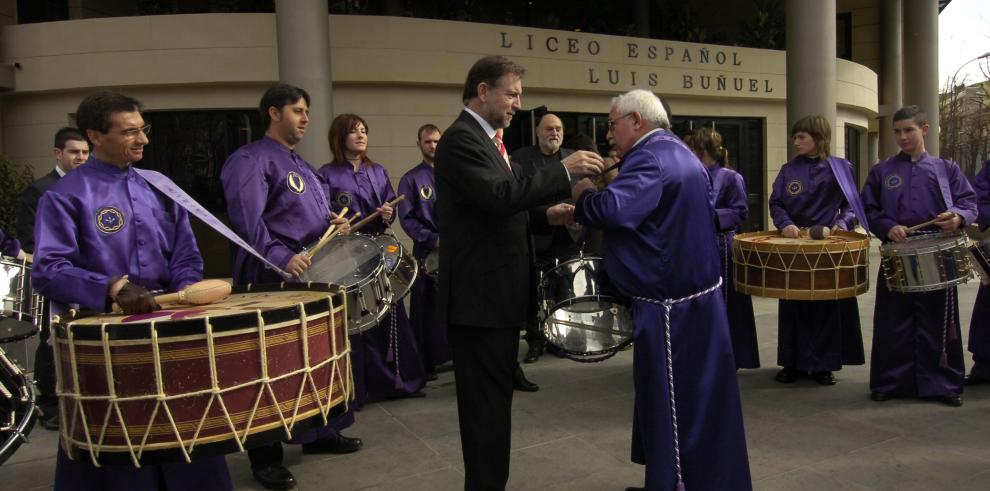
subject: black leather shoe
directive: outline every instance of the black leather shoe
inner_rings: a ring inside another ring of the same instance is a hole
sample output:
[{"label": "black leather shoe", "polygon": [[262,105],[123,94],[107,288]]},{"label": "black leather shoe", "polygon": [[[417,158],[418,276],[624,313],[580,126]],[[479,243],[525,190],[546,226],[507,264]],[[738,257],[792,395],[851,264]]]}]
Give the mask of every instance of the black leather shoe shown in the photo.
[{"label": "black leather shoe", "polygon": [[791,368],[787,368],[785,367],[778,372],[775,377],[775,381],[782,383],[791,383],[797,380],[799,374],[798,370]]},{"label": "black leather shoe", "polygon": [[436,381],[438,378],[438,374],[434,371],[428,371],[425,376],[425,380],[428,382]]},{"label": "black leather shoe", "polygon": [[49,416],[47,413],[38,419],[41,426],[47,430],[54,431],[58,431],[59,427],[59,417],[57,411]]},{"label": "black leather shoe", "polygon": [[543,343],[533,342],[535,343],[530,344],[526,355],[524,359],[524,363],[532,363],[538,361],[543,352]]},{"label": "black leather shoe", "polygon": [[825,386],[835,385],[836,381],[834,376],[831,371],[815,373],[813,376],[817,383],[821,385],[827,385]]},{"label": "black leather shoe", "polygon": [[979,385],[983,384],[990,383],[990,378],[977,374],[971,372],[971,373],[965,376],[964,381],[964,385],[970,386]]},{"label": "black leather shoe", "polygon": [[960,407],[964,404],[960,395],[951,395],[947,396],[942,396],[939,400],[945,404],[952,407]]},{"label": "black leather shoe", "polygon": [[527,380],[523,371],[520,366],[517,365],[514,378],[514,386],[515,390],[527,392],[535,392],[539,390],[539,386],[538,385]]},{"label": "black leather shoe", "polygon": [[645,491],[645,488],[641,487],[626,487],[625,490],[628,491]]},{"label": "black leather shoe", "polygon": [[890,395],[886,393],[877,391],[872,391],[869,397],[874,401],[879,402],[883,402],[892,399]]},{"label": "black leather shoe", "polygon": [[333,436],[320,439],[315,442],[304,444],[302,446],[304,454],[344,454],[356,452],[362,448],[363,444],[362,440],[358,438],[349,438],[338,433]]},{"label": "black leather shoe", "polygon": [[265,488],[270,490],[281,491],[292,489],[296,487],[296,480],[290,471],[282,465],[274,465],[267,467],[252,469],[254,479]]}]

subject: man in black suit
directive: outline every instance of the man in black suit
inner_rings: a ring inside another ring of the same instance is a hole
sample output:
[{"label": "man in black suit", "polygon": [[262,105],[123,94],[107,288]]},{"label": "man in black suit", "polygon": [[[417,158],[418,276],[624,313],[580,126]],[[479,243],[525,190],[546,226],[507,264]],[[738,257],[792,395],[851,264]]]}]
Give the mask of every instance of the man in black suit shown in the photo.
[{"label": "man in black suit", "polygon": [[[570,177],[598,174],[603,168],[602,158],[590,152],[580,152],[525,177],[511,168],[501,140],[495,138],[497,129],[506,128],[521,104],[523,68],[501,56],[488,56],[475,63],[468,73],[463,92],[464,111],[442,135],[436,155],[437,211],[441,245],[438,301],[441,320],[446,323],[454,362],[466,490],[503,490],[508,479],[513,379],[521,327],[525,326],[530,275],[529,209],[569,197]],[[552,225],[572,221],[573,206],[562,203],[549,208],[541,219]]]},{"label": "man in black suit", "polygon": [[[531,174],[544,167],[568,157],[574,150],[563,148],[564,128],[561,119],[552,113],[547,113],[540,118],[536,130],[537,144],[521,148],[512,153],[511,161],[519,167],[521,175]],[[566,225],[539,227],[531,226],[534,248],[534,288],[540,273],[553,269],[557,260],[576,256],[580,249],[580,245],[575,239]],[[536,289],[531,288],[530,311],[526,327],[526,336],[528,350],[523,362],[530,363],[537,361],[544,351],[545,339],[540,329],[537,317]],[[548,207],[544,205],[534,208],[531,213],[543,215]]]},{"label": "man in black suit", "polygon": [[[34,227],[38,203],[41,196],[63,176],[85,163],[89,156],[90,150],[89,144],[78,129],[70,127],[63,127],[55,133],[53,154],[56,162],[55,168],[49,173],[35,181],[22,192],[19,198],[16,227],[18,239],[26,253],[34,253]],[[42,412],[40,423],[46,429],[57,430],[58,423],[57,397],[55,393],[55,374],[52,348],[47,343],[49,332],[46,324],[40,333],[35,356],[34,374],[39,393],[37,403]]]}]

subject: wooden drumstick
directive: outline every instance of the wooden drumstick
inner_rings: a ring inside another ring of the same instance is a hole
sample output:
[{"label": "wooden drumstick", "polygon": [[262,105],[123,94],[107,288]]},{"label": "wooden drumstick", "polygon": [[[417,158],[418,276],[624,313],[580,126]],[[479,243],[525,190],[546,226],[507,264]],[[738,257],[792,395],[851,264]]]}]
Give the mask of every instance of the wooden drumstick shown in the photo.
[{"label": "wooden drumstick", "polygon": [[[227,298],[231,295],[232,287],[230,283],[223,280],[212,279],[198,282],[189,285],[178,292],[159,295],[155,295],[155,301],[160,304],[176,304],[201,305],[213,303]],[[120,306],[114,302],[112,312],[117,313],[122,312]]]},{"label": "wooden drumstick", "polygon": [[[376,210],[375,212],[370,214],[356,224],[351,227],[351,232],[354,232],[358,230],[380,216],[381,212]],[[386,204],[394,208],[396,204],[402,201],[407,197],[403,194]]]},{"label": "wooden drumstick", "polygon": [[[329,239],[331,235],[337,227],[336,224],[332,223],[320,238],[317,242],[312,251],[308,251],[304,254],[311,259],[315,252],[322,248]],[[349,210],[349,207],[345,207],[339,212],[338,216],[345,216]]]},{"label": "wooden drumstick", "polygon": [[940,218],[936,217],[926,222],[907,228],[907,233],[911,233],[916,231],[922,228],[935,224]]},{"label": "wooden drumstick", "polygon": [[[318,243],[311,249],[303,253],[310,259],[313,257],[340,232],[341,228],[338,228],[333,225],[331,226]],[[356,212],[346,223],[349,225],[362,214],[360,212]],[[348,209],[345,207],[342,211],[341,216]],[[351,228],[352,232],[353,228]]]}]

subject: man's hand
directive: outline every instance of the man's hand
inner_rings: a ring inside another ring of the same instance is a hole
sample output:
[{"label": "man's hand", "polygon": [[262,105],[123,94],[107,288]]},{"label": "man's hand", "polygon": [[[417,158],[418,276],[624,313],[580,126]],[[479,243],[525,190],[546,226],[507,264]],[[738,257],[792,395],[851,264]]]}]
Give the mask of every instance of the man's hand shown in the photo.
[{"label": "man's hand", "polygon": [[284,269],[287,272],[298,278],[307,271],[312,261],[304,254],[296,254],[289,260]]},{"label": "man's hand", "polygon": [[339,234],[344,235],[348,234],[350,231],[350,225],[345,217],[340,216],[333,212],[331,212],[331,218],[330,223],[336,226]]},{"label": "man's hand", "polygon": [[385,203],[380,207],[375,210],[380,212],[381,216],[386,222],[391,220],[393,213],[393,207],[387,203]]},{"label": "man's hand", "polygon": [[572,191],[572,197],[575,201],[587,190],[595,190],[597,189],[594,183],[588,178],[584,178],[579,181],[573,186]]},{"label": "man's hand", "polygon": [[786,238],[790,238],[795,239],[799,238],[800,233],[800,229],[795,225],[791,224],[792,225],[788,225],[781,230],[781,235]]},{"label": "man's hand", "polygon": [[570,225],[574,224],[574,206],[566,203],[561,203],[548,208],[546,212],[549,225]]},{"label": "man's hand", "polygon": [[895,242],[902,242],[906,240],[908,232],[908,227],[901,225],[896,225],[890,229],[888,233],[888,238]]},{"label": "man's hand", "polygon": [[120,307],[124,314],[129,315],[142,314],[152,312],[162,308],[155,300],[153,295],[146,289],[135,283],[125,282],[113,298],[113,299]]},{"label": "man's hand", "polygon": [[950,231],[957,230],[962,224],[962,218],[954,212],[947,211],[940,214],[936,218],[935,225],[939,226],[944,231]]},{"label": "man's hand", "polygon": [[605,167],[603,158],[594,152],[579,150],[565,158],[561,161],[571,176],[583,177],[597,175],[603,171]]}]

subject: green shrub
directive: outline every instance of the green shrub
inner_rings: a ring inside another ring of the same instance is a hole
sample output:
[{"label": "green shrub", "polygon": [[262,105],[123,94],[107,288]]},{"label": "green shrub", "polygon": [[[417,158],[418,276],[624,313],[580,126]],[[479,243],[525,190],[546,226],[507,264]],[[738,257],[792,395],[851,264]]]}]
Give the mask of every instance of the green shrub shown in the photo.
[{"label": "green shrub", "polygon": [[27,166],[13,162],[4,155],[0,155],[0,228],[11,234],[15,233],[16,215],[19,195],[34,179],[33,174]]}]

